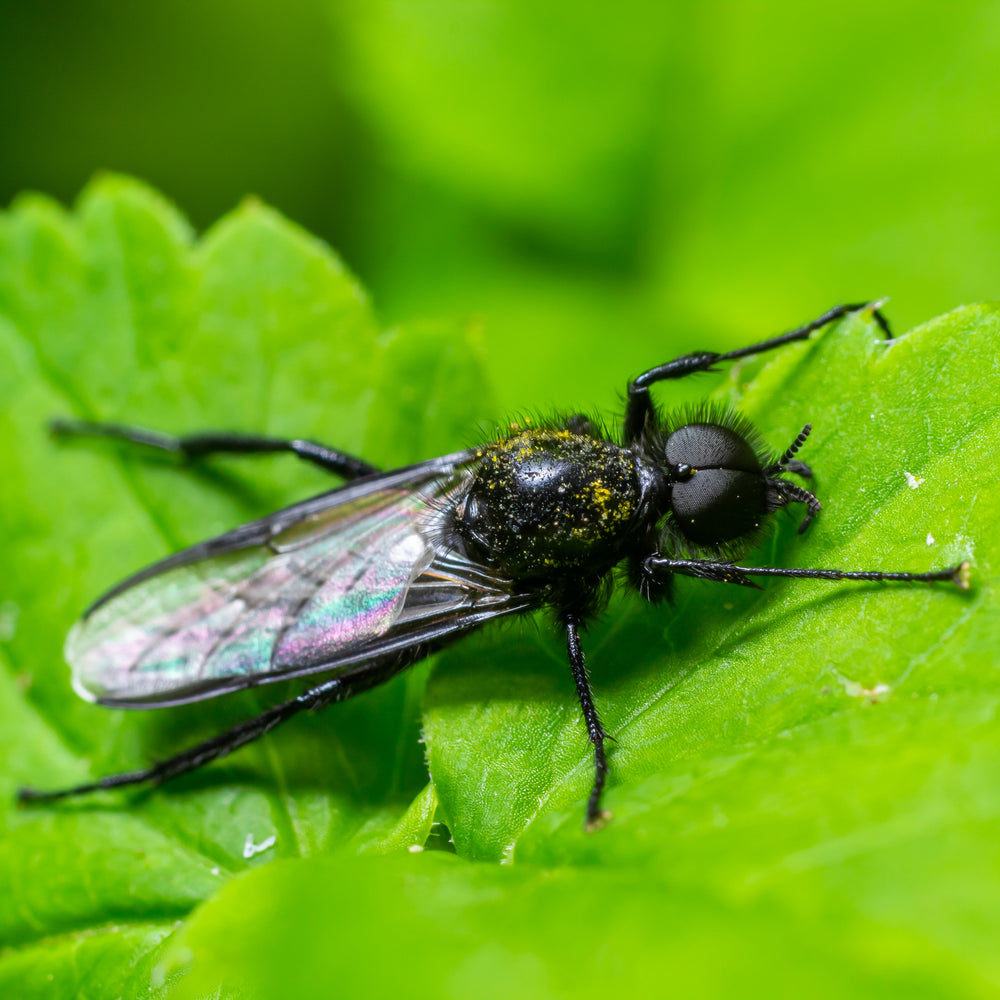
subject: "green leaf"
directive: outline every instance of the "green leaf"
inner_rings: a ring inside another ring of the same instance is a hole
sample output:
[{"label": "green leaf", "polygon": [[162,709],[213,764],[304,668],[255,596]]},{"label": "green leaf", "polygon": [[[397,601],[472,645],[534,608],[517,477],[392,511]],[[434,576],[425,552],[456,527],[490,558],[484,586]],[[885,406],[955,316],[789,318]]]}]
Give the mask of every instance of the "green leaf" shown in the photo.
[{"label": "green leaf", "polygon": [[989,980],[965,963],[960,951],[887,924],[881,915],[828,910],[807,899],[792,907],[775,894],[715,892],[709,887],[661,878],[636,865],[567,866],[556,869],[473,865],[434,852],[411,858],[362,859],[348,858],[279,862],[235,879],[193,917],[157,970],[161,977],[186,975],[169,995],[175,1000],[206,996],[220,980],[253,996],[312,998],[336,996],[481,998],[599,998],[611,996],[679,996],[956,997],[989,995]]},{"label": "green leaf", "polygon": [[[0,218],[0,515],[5,546],[0,599],[0,984],[3,995],[297,995],[588,996],[673,990],[701,995],[985,996],[1000,985],[994,941],[1000,895],[997,616],[995,589],[999,392],[992,372],[1000,311],[969,306],[883,344],[866,316],[854,316],[803,344],[731,369],[715,396],[746,411],[778,451],[810,420],[809,460],[825,512],[803,538],[788,516],[752,558],[760,564],[923,569],[971,559],[973,587],[837,585],[790,579],[754,592],[682,579],[674,606],[655,608],[622,594],[584,636],[596,697],[614,743],[607,803],[615,818],[597,835],[581,830],[592,765],[560,638],[544,616],[485,631],[416,671],[349,703],[292,724],[226,761],[152,793],[112,794],[25,811],[12,806],[18,784],[53,786],[147,763],[245,716],[284,692],[256,692],[160,713],[111,712],[76,700],[59,650],[66,629],[90,599],[129,571],[182,545],[328,486],[329,479],[286,458],[220,459],[187,470],[138,460],[119,449],[56,445],[43,432],[52,414],[137,422],[169,430],[222,427],[319,438],[389,466],[465,446],[497,413],[481,370],[478,329],[440,323],[381,333],[363,292],[330,251],[264,207],[248,203],[198,241],[169,205],[135,182],[105,177],[90,188],[72,214],[32,196]],[[444,819],[459,857],[431,850],[433,821]]]},{"label": "green leaf", "polygon": [[592,765],[557,636],[511,635],[447,654],[432,676],[426,711],[432,773],[460,854],[483,859],[644,871],[653,884],[737,904],[766,902],[780,911],[773,933],[784,937],[806,913],[815,934],[855,938],[878,933],[891,939],[884,962],[902,968],[926,947],[942,970],[948,953],[995,985],[1000,978],[992,932],[999,898],[1000,732],[995,725],[1000,692],[996,661],[1000,627],[996,603],[998,477],[995,449],[1000,431],[1000,395],[990,360],[1000,331],[1000,310],[984,306],[963,308],[885,344],[860,316],[767,362],[748,386],[748,369],[735,369],[716,397],[740,405],[779,451],[809,419],[815,427],[805,455],[816,470],[825,512],[807,535],[797,539],[788,520],[753,561],[778,565],[925,570],[971,559],[974,583],[968,594],[947,586],[833,585],[802,580],[769,583],[762,593],[682,580],[675,608],[654,609],[620,599],[591,631],[585,645],[605,726],[618,739],[611,749],[610,825],[597,836],[583,833],[581,806],[592,779]]},{"label": "green leaf", "polygon": [[[286,458],[220,459],[189,469],[126,455],[121,448],[51,442],[44,427],[55,414],[134,423],[172,431],[225,427],[325,440],[378,462],[401,462],[400,442],[439,453],[464,447],[466,428],[492,411],[467,330],[451,325],[380,334],[364,292],[329,249],[259,204],[247,203],[197,241],[184,221],[159,196],[134,182],[111,177],[92,184],[71,216],[45,198],[25,197],[0,222],[0,466],[5,470],[0,504],[5,552],[0,584],[0,901],[0,962],[0,991],[28,995],[34,968],[58,968],[68,995],[79,991],[109,961],[121,982],[147,982],[154,952],[180,919],[232,874],[272,858],[327,852],[345,844],[361,851],[399,850],[426,839],[436,806],[419,745],[419,707],[426,671],[412,672],[331,716],[304,719],[215,769],[153,794],[102,796],[29,811],[12,808],[18,784],[55,787],[142,765],[220,730],[286,694],[286,686],[163,712],[115,712],[82,703],[72,694],[60,647],[67,629],[90,600],[127,573],[184,545],[331,486],[329,477]],[[429,384],[438,392],[438,406],[417,412],[421,394]],[[271,843],[274,847],[248,859],[246,846]]]},{"label": "green leaf", "polygon": [[[761,593],[689,580],[679,581],[676,606],[652,609],[633,599],[618,599],[584,643],[606,728],[618,739],[611,751],[612,785],[606,802],[619,818],[600,838],[583,835],[579,815],[593,772],[559,638],[546,633],[486,641],[473,657],[462,647],[442,656],[428,692],[427,724],[432,772],[461,853],[483,859],[521,858],[548,863],[635,854],[637,831],[684,813],[677,796],[715,802],[696,822],[757,825],[762,800],[779,816],[797,817],[784,838],[753,839],[765,859],[775,852],[812,848],[818,831],[812,821],[867,825],[858,802],[883,803],[902,825],[927,803],[886,794],[899,786],[899,755],[905,755],[917,786],[948,745],[964,754],[971,740],[993,740],[987,721],[998,696],[994,663],[999,633],[992,581],[998,479],[990,456],[1000,427],[1000,393],[984,361],[1000,329],[1000,315],[993,307],[968,307],[887,343],[877,341],[875,326],[858,317],[773,358],[744,390],[748,369],[737,366],[715,396],[751,416],[776,452],[792,441],[806,419],[815,427],[804,452],[817,473],[824,512],[807,535],[797,538],[790,517],[754,561],[778,565],[925,570],[971,559],[976,583],[968,595],[950,587],[841,584],[796,580],[769,583]],[[678,845],[660,835],[644,850],[675,858]],[[989,769],[976,780],[983,793],[995,776]],[[982,714],[979,726],[963,716]],[[802,782],[806,759],[812,776]]]}]

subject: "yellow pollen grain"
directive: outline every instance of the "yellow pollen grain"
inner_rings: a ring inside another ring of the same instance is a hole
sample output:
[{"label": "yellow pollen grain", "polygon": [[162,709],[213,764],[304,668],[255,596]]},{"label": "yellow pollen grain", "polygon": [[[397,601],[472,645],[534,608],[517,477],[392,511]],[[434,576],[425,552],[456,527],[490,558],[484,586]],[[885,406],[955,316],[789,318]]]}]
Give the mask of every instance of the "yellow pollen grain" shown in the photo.
[{"label": "yellow pollen grain", "polygon": [[602,506],[606,506],[612,495],[612,491],[599,480],[592,485],[592,492],[593,500],[598,504]]}]

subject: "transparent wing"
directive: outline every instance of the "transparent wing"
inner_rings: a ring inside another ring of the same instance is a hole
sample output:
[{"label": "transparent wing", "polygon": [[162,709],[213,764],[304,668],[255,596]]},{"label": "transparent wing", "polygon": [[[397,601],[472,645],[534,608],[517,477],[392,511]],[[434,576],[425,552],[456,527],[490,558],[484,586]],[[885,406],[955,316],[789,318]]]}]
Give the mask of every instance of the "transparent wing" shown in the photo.
[{"label": "transparent wing", "polygon": [[358,482],[309,500],[184,551],[138,573],[100,599],[70,633],[65,649],[76,689],[84,698],[122,707],[152,707],[190,701],[270,681],[348,667],[382,669],[389,660],[398,667],[489,618],[531,607],[535,600],[441,543],[442,516],[466,484],[471,454],[466,452]]}]

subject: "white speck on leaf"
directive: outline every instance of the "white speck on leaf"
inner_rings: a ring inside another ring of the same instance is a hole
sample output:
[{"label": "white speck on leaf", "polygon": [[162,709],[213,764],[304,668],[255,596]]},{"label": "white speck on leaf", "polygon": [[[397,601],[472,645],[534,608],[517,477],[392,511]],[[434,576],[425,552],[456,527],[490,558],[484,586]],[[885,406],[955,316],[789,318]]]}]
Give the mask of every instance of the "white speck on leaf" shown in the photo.
[{"label": "white speck on leaf", "polygon": [[926,544],[929,546],[933,545],[936,542],[933,536],[929,531],[926,537]]},{"label": "white speck on leaf", "polygon": [[846,694],[850,697],[866,699],[871,704],[885,701],[893,689],[887,684],[879,682],[870,687],[866,687],[859,682],[851,680],[838,674],[838,679],[842,685]]},{"label": "white speck on leaf", "polygon": [[243,849],[243,858],[249,859],[272,848],[276,842],[276,835],[270,836],[258,844],[254,842],[254,838],[252,833],[247,833]]},{"label": "white speck on leaf", "polygon": [[912,489],[916,489],[925,482],[925,478],[919,478],[911,473],[904,470],[904,474],[908,487]]},{"label": "white speck on leaf", "polygon": [[413,854],[420,853],[424,852],[424,847],[419,844],[412,844],[408,846],[408,851]]}]

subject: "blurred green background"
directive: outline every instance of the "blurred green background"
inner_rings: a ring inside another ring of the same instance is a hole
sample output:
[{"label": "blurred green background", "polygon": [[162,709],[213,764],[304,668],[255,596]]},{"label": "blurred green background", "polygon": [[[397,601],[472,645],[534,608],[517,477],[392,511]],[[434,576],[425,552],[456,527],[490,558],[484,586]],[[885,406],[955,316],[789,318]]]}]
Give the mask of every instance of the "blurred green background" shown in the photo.
[{"label": "blurred green background", "polygon": [[481,315],[500,403],[506,408],[595,401],[612,407],[626,377],[680,349],[734,345],[805,320],[837,301],[891,295],[894,322],[902,329],[963,302],[997,297],[1000,248],[1000,4],[956,3],[622,2],[613,5],[552,0],[429,2],[418,0],[202,0],[196,3],[50,0],[28,4],[3,0],[0,14],[0,203],[29,187],[71,201],[96,170],[134,173],[158,187],[203,228],[252,192],[332,243],[368,287],[384,321]]}]

